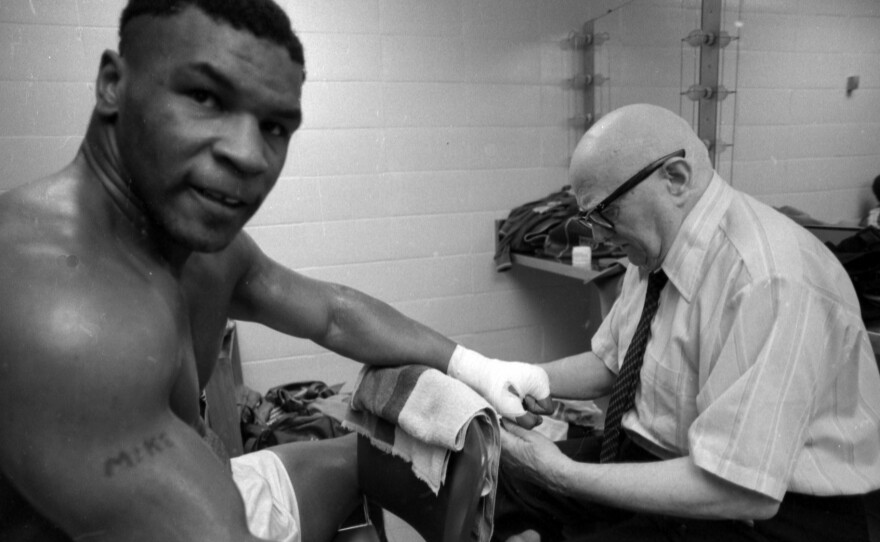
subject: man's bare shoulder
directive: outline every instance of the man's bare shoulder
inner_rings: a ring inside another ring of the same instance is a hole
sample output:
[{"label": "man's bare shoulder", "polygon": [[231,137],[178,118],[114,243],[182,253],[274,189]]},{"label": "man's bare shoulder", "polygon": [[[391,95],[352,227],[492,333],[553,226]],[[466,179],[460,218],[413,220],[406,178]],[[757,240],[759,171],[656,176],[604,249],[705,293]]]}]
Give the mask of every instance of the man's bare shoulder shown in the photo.
[{"label": "man's bare shoulder", "polygon": [[30,253],[36,250],[54,247],[72,248],[78,244],[83,245],[87,244],[89,222],[87,210],[91,203],[83,201],[90,198],[83,181],[66,175],[57,174],[15,188],[0,195],[0,246],[9,254],[8,250],[14,247],[17,251],[10,254],[17,255],[19,251]]},{"label": "man's bare shoulder", "polygon": [[174,317],[176,300],[173,280],[162,276],[161,269],[143,263],[121,246],[110,231],[103,231],[92,223],[76,199],[83,195],[70,180],[54,178],[37,182],[9,192],[0,197],[0,250],[4,255],[0,270],[0,299],[4,308],[0,313],[0,354],[12,367],[26,365],[32,368],[24,375],[34,375],[36,370],[48,371],[61,367],[78,355],[92,358],[94,370],[84,367],[84,375],[100,371],[100,359],[112,365],[111,352],[129,352],[138,343],[153,343],[153,348],[172,347],[175,341],[158,340],[165,336],[176,337]]},{"label": "man's bare shoulder", "polygon": [[2,471],[22,491],[31,484],[43,484],[41,462],[63,465],[53,477],[74,479],[72,467],[85,461],[98,470],[104,457],[133,439],[141,438],[157,420],[170,419],[171,397],[191,353],[182,301],[175,278],[159,266],[139,256],[134,247],[121,241],[111,229],[97,227],[92,213],[79,200],[89,193],[68,179],[53,178],[16,189],[0,196],[0,249],[5,254],[0,264],[0,393],[0,428],[6,437],[0,445],[0,457],[5,462]]}]

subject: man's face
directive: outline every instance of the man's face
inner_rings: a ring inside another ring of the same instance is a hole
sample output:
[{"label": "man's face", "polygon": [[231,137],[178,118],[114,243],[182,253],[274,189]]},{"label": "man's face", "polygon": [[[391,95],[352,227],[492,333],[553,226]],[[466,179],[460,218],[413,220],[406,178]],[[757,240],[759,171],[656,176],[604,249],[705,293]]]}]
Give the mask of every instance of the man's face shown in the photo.
[{"label": "man's face", "polygon": [[150,218],[175,242],[188,249],[208,252],[223,249],[257,210],[277,180],[285,160],[290,137],[301,121],[300,99],[304,68],[291,60],[285,48],[212,19],[196,8],[189,8],[177,15],[159,18],[144,16],[131,20],[121,79],[116,134],[123,178],[142,201]]},{"label": "man's face", "polygon": [[[630,261],[635,265],[652,271],[659,267],[665,252],[658,222],[660,217],[655,204],[662,195],[656,192],[658,172],[654,172],[650,177],[609,205],[602,214],[614,224],[613,230],[593,225],[593,236],[597,241],[609,243],[621,249]],[[575,183],[576,193],[582,208],[589,209],[596,205],[612,192],[625,179],[621,178],[617,183],[599,183],[595,181]]]}]

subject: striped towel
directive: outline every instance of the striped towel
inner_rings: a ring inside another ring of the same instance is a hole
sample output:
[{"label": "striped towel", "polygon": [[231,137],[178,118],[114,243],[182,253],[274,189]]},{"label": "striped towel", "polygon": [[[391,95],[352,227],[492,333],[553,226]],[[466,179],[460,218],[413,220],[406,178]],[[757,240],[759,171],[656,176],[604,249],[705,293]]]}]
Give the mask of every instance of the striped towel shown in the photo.
[{"label": "striped towel", "polygon": [[488,450],[488,461],[478,517],[480,540],[488,540],[492,530],[500,451],[500,431],[497,413],[481,396],[466,385],[433,368],[419,365],[407,365],[398,367],[363,367],[355,383],[350,407],[343,421],[343,426],[369,437],[375,447],[403,458],[410,463],[416,476],[427,484],[436,495],[442,485],[451,452],[462,450],[466,430],[474,422],[483,433]]}]

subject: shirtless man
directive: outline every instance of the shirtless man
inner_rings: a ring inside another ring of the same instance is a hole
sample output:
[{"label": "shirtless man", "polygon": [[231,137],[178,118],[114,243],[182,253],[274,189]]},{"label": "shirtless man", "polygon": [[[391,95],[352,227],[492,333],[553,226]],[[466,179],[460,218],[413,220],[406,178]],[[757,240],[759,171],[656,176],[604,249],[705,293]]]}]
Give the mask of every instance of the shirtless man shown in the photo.
[{"label": "shirtless man", "polygon": [[[546,376],[529,365],[488,360],[358,291],[304,277],[271,261],[241,229],[270,192],[282,169],[290,137],[301,122],[300,97],[305,74],[302,49],[283,11],[270,0],[207,1],[202,0],[131,0],[121,19],[119,53],[108,51],[102,55],[96,85],[96,103],[83,145],[72,163],[60,172],[5,193],[0,200],[0,394],[0,530],[1,540],[176,541],[255,541],[254,534],[284,540],[327,540],[358,501],[355,446],[351,438],[279,447],[253,465],[229,467],[215,457],[200,436],[198,395],[212,373],[227,318],[256,321],[368,364],[422,363],[447,371],[482,392],[508,418],[523,414],[521,396],[547,397]],[[278,481],[266,491],[280,491],[288,501],[268,503],[269,512],[286,514],[281,527],[255,526],[248,493],[238,474],[264,465],[270,470],[260,476]]]}]

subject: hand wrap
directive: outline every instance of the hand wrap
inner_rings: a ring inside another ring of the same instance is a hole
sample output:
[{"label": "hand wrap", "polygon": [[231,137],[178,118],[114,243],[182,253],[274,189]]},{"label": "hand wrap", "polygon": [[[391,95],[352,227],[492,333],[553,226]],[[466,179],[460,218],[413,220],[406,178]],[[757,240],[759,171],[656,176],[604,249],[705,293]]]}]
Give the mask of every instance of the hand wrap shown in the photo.
[{"label": "hand wrap", "polygon": [[503,417],[515,420],[523,416],[527,412],[522,403],[526,396],[530,396],[538,400],[547,399],[550,395],[548,375],[539,366],[521,362],[504,361],[488,358],[476,352],[458,345],[450,358],[447,374],[469,386],[483,396],[499,413]]}]

